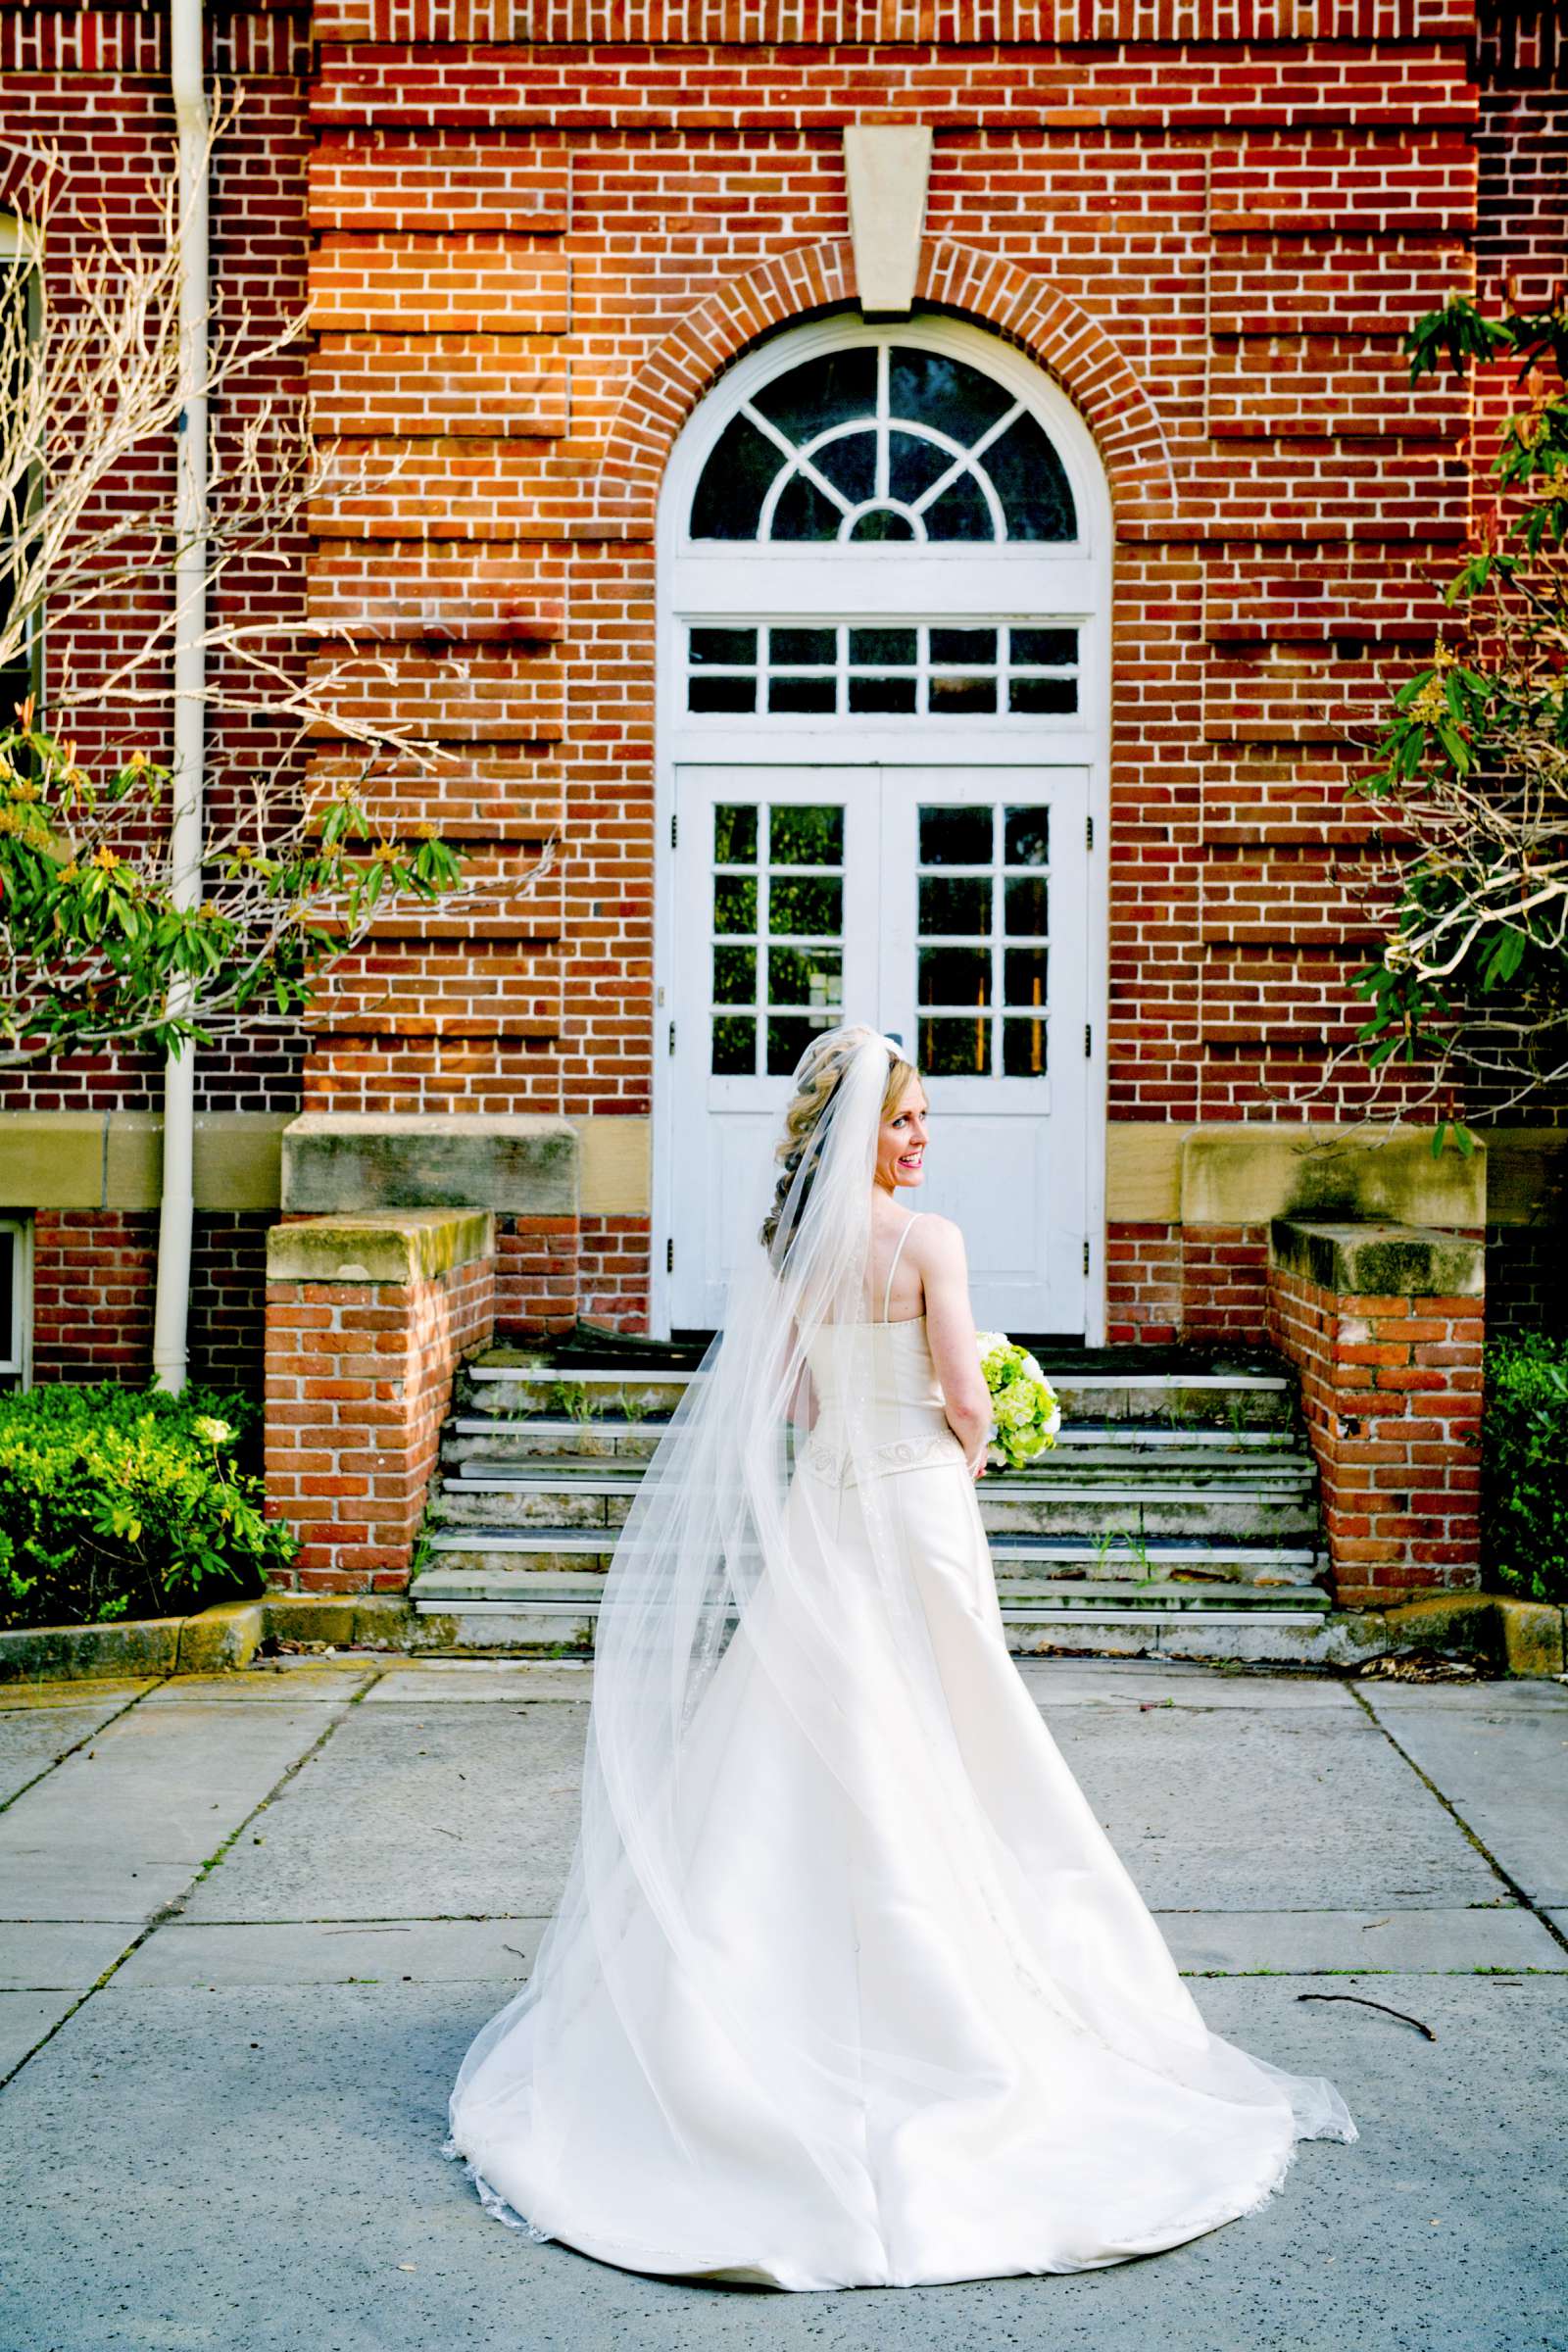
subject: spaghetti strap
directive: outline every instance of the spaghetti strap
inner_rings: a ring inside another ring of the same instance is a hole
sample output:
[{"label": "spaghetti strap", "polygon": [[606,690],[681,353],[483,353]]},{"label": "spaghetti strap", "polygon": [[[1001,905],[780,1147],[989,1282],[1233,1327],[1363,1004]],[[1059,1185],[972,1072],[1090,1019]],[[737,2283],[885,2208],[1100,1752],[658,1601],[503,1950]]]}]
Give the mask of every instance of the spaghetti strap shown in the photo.
[{"label": "spaghetti strap", "polygon": [[887,1322],[893,1281],[901,1253],[913,1223],[922,1212],[910,1211],[908,1220],[899,1238],[890,1264],[884,1294],[883,1311],[881,1321]]}]

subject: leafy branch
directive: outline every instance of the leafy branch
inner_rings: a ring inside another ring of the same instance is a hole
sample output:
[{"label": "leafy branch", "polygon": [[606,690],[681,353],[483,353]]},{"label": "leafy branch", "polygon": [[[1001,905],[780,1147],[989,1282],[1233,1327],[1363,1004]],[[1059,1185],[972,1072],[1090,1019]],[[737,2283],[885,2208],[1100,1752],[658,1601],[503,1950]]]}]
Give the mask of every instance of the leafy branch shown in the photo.
[{"label": "leafy branch", "polygon": [[1386,912],[1380,954],[1353,980],[1371,1009],[1354,1049],[1376,1072],[1397,1062],[1427,1064],[1427,1099],[1443,1102],[1434,1151],[1450,1135],[1466,1150],[1472,1140],[1455,1110],[1457,1092],[1486,1088],[1500,1109],[1568,1081],[1568,306],[1559,287],[1549,307],[1487,318],[1462,295],[1418,321],[1404,339],[1412,383],[1447,364],[1455,372],[1511,359],[1526,404],[1508,419],[1493,466],[1499,494],[1475,548],[1444,591],[1459,617],[1458,644],[1438,641],[1431,663],[1399,688],[1370,767],[1352,789],[1390,810],[1373,886]]}]

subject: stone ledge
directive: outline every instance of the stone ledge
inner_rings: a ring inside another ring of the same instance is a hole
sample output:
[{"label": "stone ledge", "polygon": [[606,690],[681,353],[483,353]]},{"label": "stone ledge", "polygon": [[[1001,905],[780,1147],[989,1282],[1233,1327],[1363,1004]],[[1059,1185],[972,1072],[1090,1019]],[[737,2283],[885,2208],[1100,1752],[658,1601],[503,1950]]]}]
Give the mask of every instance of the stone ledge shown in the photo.
[{"label": "stone ledge", "polygon": [[[416,1618],[406,1594],[306,1594],[275,1591],[252,1599],[224,1602],[187,1617],[92,1625],[0,1630],[0,1687],[11,1690],[65,1681],[100,1682],[245,1669],[268,1642],[281,1640],[413,1655],[443,1651],[477,1655],[455,1638],[462,1606],[449,1615]],[[1372,1657],[1436,1644],[1462,1650],[1515,1678],[1557,1678],[1568,1664],[1568,1608],[1470,1591],[1433,1595],[1381,1610],[1361,1609],[1332,1613],[1311,1640],[1322,1655],[1303,1656],[1295,1663],[1352,1670]]]},{"label": "stone ledge", "polygon": [[315,1218],[272,1228],[268,1235],[268,1283],[367,1284],[406,1285],[421,1279],[429,1280],[495,1253],[494,1221],[487,1209],[388,1209]]},{"label": "stone ledge", "polygon": [[1367,1129],[1242,1122],[1232,1126],[1191,1128],[1180,1142],[1180,1219],[1188,1225],[1246,1225],[1280,1219],[1395,1221],[1420,1227],[1481,1227],[1488,1219],[1488,1152],[1483,1140],[1467,1157],[1451,1147],[1434,1159],[1429,1127]]},{"label": "stone ledge", "polygon": [[1436,1228],[1388,1222],[1322,1223],[1277,1218],[1270,1224],[1269,1266],[1293,1273],[1333,1294],[1371,1298],[1423,1297],[1483,1298],[1485,1254],[1483,1242]]},{"label": "stone ledge", "polygon": [[67,1681],[104,1682],[242,1670],[253,1662],[267,1640],[314,1640],[341,1647],[367,1643],[402,1649],[401,1632],[410,1613],[403,1595],[304,1595],[270,1592],[251,1598],[225,1601],[187,1616],[82,1625],[0,1630],[0,1689]]},{"label": "stone ledge", "polygon": [[293,1120],[283,1132],[281,1192],[284,1210],[335,1213],[380,1209],[477,1208],[507,1213],[571,1216],[577,1214],[579,1140],[570,1120],[547,1114],[436,1114],[307,1113]]},{"label": "stone ledge", "polygon": [[[10,1110],[0,1125],[0,1199],[8,1208],[151,1210],[159,1204],[162,1170],[162,1119],[159,1114],[118,1111],[79,1113]],[[197,1114],[194,1126],[194,1200],[198,1211],[275,1211],[279,1202],[279,1140],[290,1113],[208,1112]]]}]

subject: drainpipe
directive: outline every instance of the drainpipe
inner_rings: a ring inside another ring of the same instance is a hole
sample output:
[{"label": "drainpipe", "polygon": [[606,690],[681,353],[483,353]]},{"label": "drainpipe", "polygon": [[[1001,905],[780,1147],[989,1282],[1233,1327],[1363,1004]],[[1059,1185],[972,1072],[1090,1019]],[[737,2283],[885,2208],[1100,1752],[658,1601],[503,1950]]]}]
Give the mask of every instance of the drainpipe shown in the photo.
[{"label": "drainpipe", "polygon": [[[201,896],[205,733],[208,424],[207,396],[209,283],[207,147],[209,120],[203,75],[203,0],[170,0],[172,84],[178,135],[178,295],[180,414],[176,433],[173,777],[170,855],[172,892],[176,906],[193,906]],[[153,1362],[155,1383],[175,1394],[185,1386],[193,1218],[194,1045],[166,1056],[161,1198]],[[169,992],[172,1010],[189,1002],[189,984],[176,980]]]}]

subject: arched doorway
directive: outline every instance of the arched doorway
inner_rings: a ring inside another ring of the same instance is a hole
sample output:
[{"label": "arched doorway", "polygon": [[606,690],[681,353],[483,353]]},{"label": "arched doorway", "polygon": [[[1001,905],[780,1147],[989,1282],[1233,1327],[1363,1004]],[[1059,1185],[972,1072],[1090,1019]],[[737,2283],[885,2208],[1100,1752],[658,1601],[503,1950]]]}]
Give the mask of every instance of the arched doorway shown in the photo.
[{"label": "arched doorway", "polygon": [[1091,434],[1067,399],[1024,356],[980,329],[936,317],[886,326],[841,317],[776,335],[735,364],[697,410],[673,451],[661,497],[654,1329],[712,1328],[730,1267],[755,1239],[757,1141],[778,1118],[781,1085],[813,1030],[861,1017],[913,1045],[934,1108],[933,1146],[921,1200],[963,1224],[979,1317],[1013,1330],[1101,1337],[1103,1130],[1104,805],[1108,736],[1110,500]]}]

